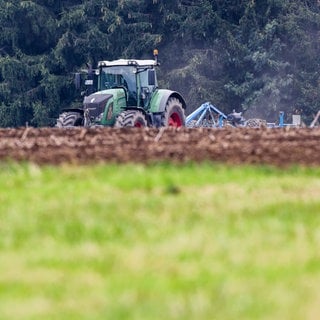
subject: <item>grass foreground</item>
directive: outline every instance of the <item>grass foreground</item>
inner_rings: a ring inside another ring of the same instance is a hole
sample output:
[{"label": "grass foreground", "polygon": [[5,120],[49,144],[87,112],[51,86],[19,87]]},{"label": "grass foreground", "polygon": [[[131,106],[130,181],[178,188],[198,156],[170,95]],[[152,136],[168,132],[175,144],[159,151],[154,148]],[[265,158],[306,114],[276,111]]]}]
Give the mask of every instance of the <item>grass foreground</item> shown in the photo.
[{"label": "grass foreground", "polygon": [[0,164],[0,319],[144,319],[224,319],[320,319],[320,168],[292,168],[283,170],[266,167],[232,167],[212,164],[166,165],[117,165],[41,167],[29,164]]}]

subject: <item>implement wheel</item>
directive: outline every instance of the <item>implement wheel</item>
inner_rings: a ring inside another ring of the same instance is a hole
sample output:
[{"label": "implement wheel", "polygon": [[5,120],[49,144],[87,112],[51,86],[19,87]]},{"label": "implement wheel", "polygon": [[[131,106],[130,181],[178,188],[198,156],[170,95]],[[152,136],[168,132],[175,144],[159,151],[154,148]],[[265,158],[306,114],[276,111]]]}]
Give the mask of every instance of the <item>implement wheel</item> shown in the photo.
[{"label": "implement wheel", "polygon": [[146,127],[147,125],[147,121],[143,113],[139,111],[135,110],[127,110],[122,112],[118,115],[118,116],[116,120],[115,127]]},{"label": "implement wheel", "polygon": [[185,119],[184,110],[182,106],[182,104],[180,100],[174,97],[170,97],[167,102],[165,112],[162,118],[162,126],[166,126],[177,127],[185,126]]},{"label": "implement wheel", "polygon": [[247,127],[256,128],[265,128],[267,127],[267,123],[266,120],[259,119],[253,118],[252,119],[248,119],[245,123],[246,128]]}]

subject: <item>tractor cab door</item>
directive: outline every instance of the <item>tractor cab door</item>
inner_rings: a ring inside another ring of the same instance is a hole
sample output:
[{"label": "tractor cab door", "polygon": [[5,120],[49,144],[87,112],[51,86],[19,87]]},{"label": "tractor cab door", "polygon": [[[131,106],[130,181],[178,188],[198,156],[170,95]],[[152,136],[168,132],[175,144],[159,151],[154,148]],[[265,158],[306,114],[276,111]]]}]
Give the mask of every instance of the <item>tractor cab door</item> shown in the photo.
[{"label": "tractor cab door", "polygon": [[148,108],[153,93],[157,87],[157,81],[154,69],[147,69],[143,71],[139,73],[138,72],[139,78],[140,90],[139,95],[140,103],[144,108]]}]

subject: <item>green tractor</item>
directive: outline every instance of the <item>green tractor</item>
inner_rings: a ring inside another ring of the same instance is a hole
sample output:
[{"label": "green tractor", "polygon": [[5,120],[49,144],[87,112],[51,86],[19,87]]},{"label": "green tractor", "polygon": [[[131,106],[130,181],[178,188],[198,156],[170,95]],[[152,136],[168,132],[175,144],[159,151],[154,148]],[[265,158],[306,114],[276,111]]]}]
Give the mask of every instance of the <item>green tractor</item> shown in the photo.
[{"label": "green tractor", "polygon": [[[185,114],[186,104],[182,96],[177,92],[165,89],[159,89],[158,86],[155,68],[158,64],[156,49],[154,53],[155,60],[126,60],[122,59],[113,61],[100,61],[98,64],[98,69],[88,73],[90,75],[86,81],[86,85],[89,86],[89,92],[95,92],[84,97],[83,107],[74,109],[64,109],[57,120],[56,127],[86,126],[84,127],[97,126],[130,127],[160,127],[167,126],[180,127],[185,125]],[[95,82],[97,91],[93,90]]]}]

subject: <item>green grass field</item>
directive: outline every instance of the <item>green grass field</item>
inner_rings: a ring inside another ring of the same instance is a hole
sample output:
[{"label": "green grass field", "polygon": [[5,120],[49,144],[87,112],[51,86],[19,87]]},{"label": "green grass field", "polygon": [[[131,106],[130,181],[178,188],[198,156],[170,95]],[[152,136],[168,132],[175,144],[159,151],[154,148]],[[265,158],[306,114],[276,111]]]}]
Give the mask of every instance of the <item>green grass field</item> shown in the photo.
[{"label": "green grass field", "polygon": [[284,170],[262,167],[232,167],[210,164],[134,166],[128,165],[41,167],[33,165],[0,164],[0,319],[153,319],[193,319],[320,319],[320,169],[291,168]]}]

